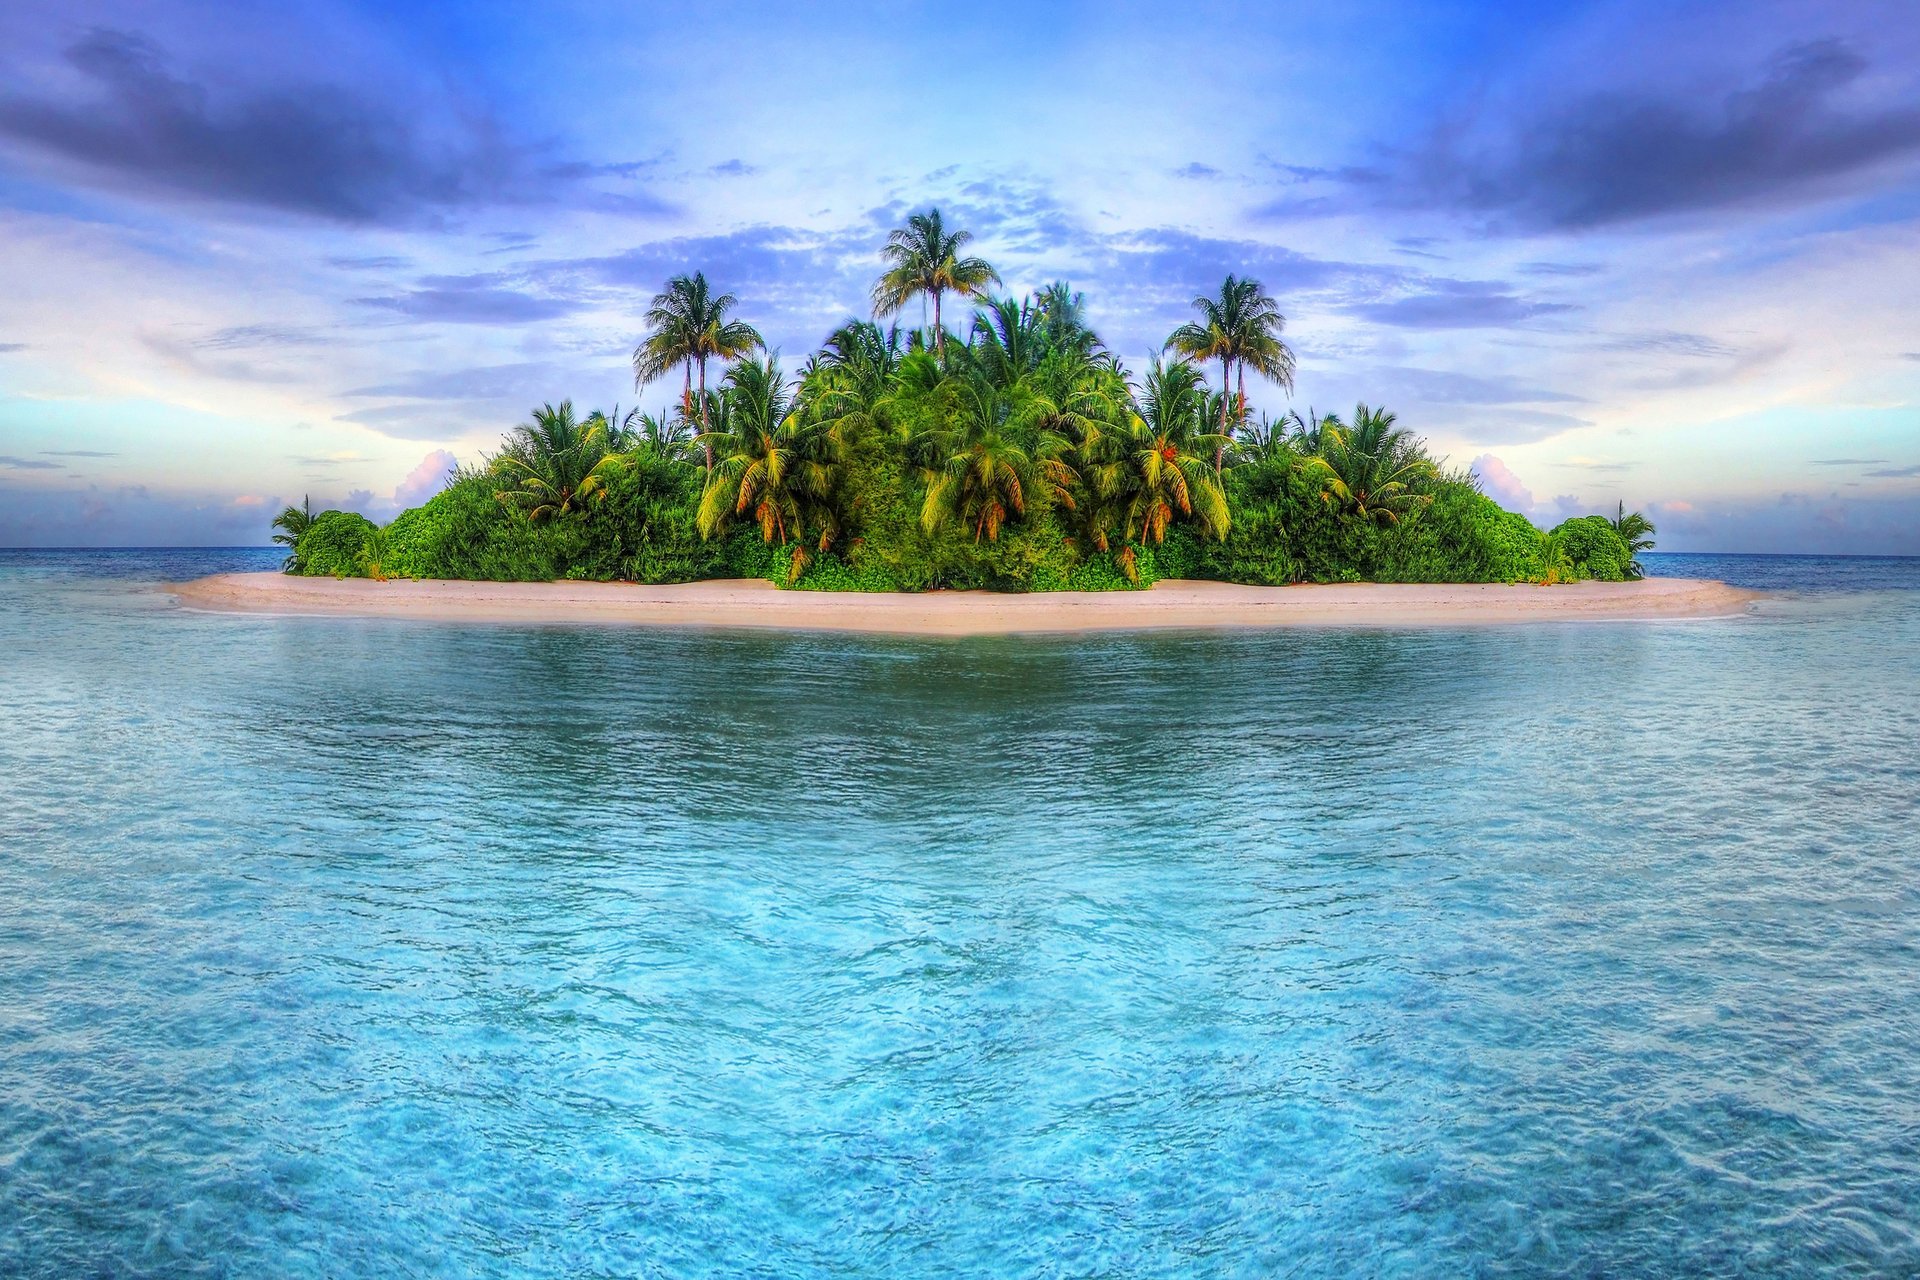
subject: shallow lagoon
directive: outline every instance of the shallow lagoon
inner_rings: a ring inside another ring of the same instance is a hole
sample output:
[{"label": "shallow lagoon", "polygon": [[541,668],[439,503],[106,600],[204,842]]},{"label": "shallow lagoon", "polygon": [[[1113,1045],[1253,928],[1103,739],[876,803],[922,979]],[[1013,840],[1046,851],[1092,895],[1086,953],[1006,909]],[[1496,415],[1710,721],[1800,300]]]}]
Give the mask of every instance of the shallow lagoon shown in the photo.
[{"label": "shallow lagoon", "polygon": [[1920,1261],[1920,561],[1655,557],[1656,570],[1789,590],[1750,619],[1440,631],[916,641],[201,616],[175,610],[152,581],[273,563],[268,552],[0,553],[0,1273],[35,1275],[1121,1274],[1902,1273]]}]

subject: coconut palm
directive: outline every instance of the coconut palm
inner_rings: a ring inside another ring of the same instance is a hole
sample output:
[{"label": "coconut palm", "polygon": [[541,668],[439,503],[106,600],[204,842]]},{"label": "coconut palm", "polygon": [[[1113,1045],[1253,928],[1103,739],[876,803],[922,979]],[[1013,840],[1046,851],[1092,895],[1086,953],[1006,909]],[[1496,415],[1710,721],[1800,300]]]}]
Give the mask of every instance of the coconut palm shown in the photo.
[{"label": "coconut palm", "polygon": [[[739,302],[733,294],[715,295],[702,272],[670,278],[664,291],[654,297],[644,318],[649,332],[632,356],[637,387],[654,380],[680,366],[686,371],[682,408],[689,418],[697,417],[703,434],[708,428],[710,404],[707,393],[707,364],[711,360],[733,361],[765,348],[764,340],[752,326],[726,317]],[[693,388],[693,371],[698,367],[698,398]]]},{"label": "coconut palm", "polygon": [[1420,492],[1420,487],[1437,476],[1437,470],[1410,432],[1397,426],[1394,414],[1358,405],[1351,428],[1338,425],[1332,415],[1318,420],[1320,450],[1303,461],[1307,471],[1321,481],[1323,500],[1353,519],[1391,526],[1431,502],[1431,495]]},{"label": "coconut palm", "polygon": [[310,496],[305,496],[301,507],[288,506],[272,520],[270,527],[280,531],[273,535],[271,541],[276,544],[286,546],[290,552],[283,562],[283,569],[290,574],[300,569],[302,562],[297,549],[300,538],[313,523],[314,515],[311,509]]},{"label": "coconut palm", "polygon": [[1618,505],[1616,517],[1611,523],[1629,549],[1630,557],[1626,570],[1629,577],[1635,579],[1644,578],[1644,569],[1637,557],[1642,552],[1650,550],[1656,545],[1652,536],[1656,531],[1654,524],[1640,512],[1626,513],[1622,502]]},{"label": "coconut palm", "polygon": [[1033,295],[1036,308],[1044,319],[1049,350],[1070,350],[1090,354],[1102,350],[1102,342],[1086,321],[1085,294],[1073,290],[1065,281],[1055,281]]},{"label": "coconut palm", "polygon": [[926,490],[920,524],[929,534],[956,518],[972,531],[975,542],[996,540],[1003,526],[1024,517],[1035,494],[1043,489],[1058,501],[1071,503],[1071,488],[1079,478],[1065,459],[1071,447],[1066,437],[1045,428],[1023,428],[1015,422],[1013,398],[981,378],[961,383],[961,414],[957,423],[937,429],[918,444],[929,461],[925,469]]},{"label": "coconut palm", "polygon": [[533,411],[530,422],[515,428],[493,466],[495,473],[510,484],[495,494],[498,500],[536,523],[579,514],[603,495],[607,476],[621,464],[620,456],[609,451],[605,417],[591,416],[584,422],[576,422],[570,399],[556,407],[548,403]]},{"label": "coconut palm", "polygon": [[1048,352],[1044,316],[1031,299],[1023,303],[1008,297],[989,301],[975,312],[968,348],[974,367],[996,387],[1006,391],[1034,371]]},{"label": "coconut palm", "polygon": [[831,333],[823,347],[802,368],[799,398],[806,414],[834,422],[849,432],[875,425],[883,418],[882,403],[892,389],[903,359],[901,337],[897,328],[882,329],[868,321],[852,321]]},{"label": "coconut palm", "polygon": [[720,420],[708,441],[717,457],[701,499],[697,520],[703,537],[717,536],[737,517],[751,515],[767,543],[794,544],[789,577],[796,580],[809,561],[808,543],[824,553],[840,536],[839,494],[845,439],[832,423],[808,419],[796,411],[794,398],[775,360],[740,361],[731,367],[723,383]]},{"label": "coconut palm", "polygon": [[[1292,392],[1295,356],[1280,336],[1286,323],[1275,302],[1256,280],[1227,275],[1217,297],[1197,297],[1193,303],[1202,319],[1180,326],[1170,336],[1165,347],[1192,361],[1219,360],[1222,367],[1222,391],[1230,391],[1237,370],[1238,382],[1234,394],[1236,419],[1244,420],[1246,414],[1245,375],[1248,368]],[[1223,399],[1220,412],[1220,434],[1229,434],[1227,401]]]},{"label": "coconut palm", "polygon": [[882,252],[888,266],[871,291],[875,315],[882,318],[896,314],[917,296],[931,299],[936,353],[944,359],[945,349],[941,307],[943,295],[951,292],[965,298],[983,297],[989,286],[1001,283],[997,271],[982,258],[960,255],[972,236],[964,230],[946,231],[939,209],[910,216],[906,226],[892,231]]}]

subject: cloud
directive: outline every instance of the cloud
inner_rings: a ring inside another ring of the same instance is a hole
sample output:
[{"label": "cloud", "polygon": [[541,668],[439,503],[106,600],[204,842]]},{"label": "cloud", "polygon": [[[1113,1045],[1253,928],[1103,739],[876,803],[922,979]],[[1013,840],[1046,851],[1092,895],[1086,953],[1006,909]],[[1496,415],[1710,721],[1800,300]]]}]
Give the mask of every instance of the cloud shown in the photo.
[{"label": "cloud", "polygon": [[427,104],[390,100],[328,84],[284,83],[226,92],[176,74],[160,47],[140,33],[95,27],[67,48],[65,56],[84,92],[35,97],[17,91],[0,96],[0,140],[137,192],[181,195],[244,206],[275,209],[349,224],[414,223],[438,211],[557,198],[559,183],[537,179],[552,164],[537,147],[512,141],[498,119],[469,109],[435,111]]},{"label": "cloud", "polygon": [[1693,86],[1614,88],[1556,102],[1551,92],[1532,92],[1520,108],[1503,103],[1444,121],[1415,149],[1389,149],[1382,168],[1301,175],[1334,186],[1328,194],[1278,199],[1261,212],[1280,217],[1349,212],[1356,207],[1445,208],[1491,218],[1495,230],[1577,231],[1726,208],[1786,206],[1829,195],[1873,168],[1920,155],[1920,110],[1909,97],[1874,81],[1867,60],[1843,41],[1822,38],[1781,47],[1749,82],[1715,97]]},{"label": "cloud", "polygon": [[515,400],[553,396],[555,387],[563,383],[567,375],[559,366],[545,362],[523,362],[440,372],[428,370],[402,376],[394,381],[347,391],[343,394],[350,397],[456,400],[511,398]]},{"label": "cloud", "polygon": [[1470,416],[1460,417],[1438,424],[1472,442],[1483,444],[1506,444],[1535,443],[1577,429],[1594,425],[1591,420],[1568,414],[1527,408],[1487,407],[1473,409]]},{"label": "cloud", "polygon": [[1895,478],[1900,479],[1920,477],[1920,464],[1901,467],[1876,470],[1865,473],[1869,478]]},{"label": "cloud", "polygon": [[459,465],[455,455],[444,449],[437,449],[427,454],[422,460],[396,487],[392,501],[394,508],[401,510],[420,505],[436,494],[443,488],[448,477]]},{"label": "cloud", "polygon": [[1833,467],[1866,466],[1887,463],[1888,459],[1880,458],[1870,459],[1837,458],[1833,459],[1818,459],[1810,460],[1810,465]]},{"label": "cloud", "polygon": [[1735,349],[1703,335],[1668,331],[1651,331],[1644,333],[1621,336],[1599,344],[1601,350],[1651,352],[1703,358],[1724,358],[1739,354]]},{"label": "cloud", "polygon": [[1387,389],[1395,395],[1433,403],[1479,405],[1500,405],[1582,401],[1582,397],[1528,385],[1513,377],[1502,375],[1481,376],[1457,371],[1407,367],[1377,369],[1368,380]]},{"label": "cloud", "polygon": [[751,165],[740,159],[736,158],[711,166],[707,171],[710,175],[726,177],[753,175],[759,171],[756,166]]},{"label": "cloud", "polygon": [[1428,278],[1415,291],[1393,299],[1356,303],[1347,308],[1354,314],[1377,323],[1420,329],[1492,328],[1519,327],[1528,321],[1576,310],[1572,305],[1531,300],[1514,294],[1506,285],[1496,282]]},{"label": "cloud", "polygon": [[192,347],[213,350],[251,349],[265,347],[294,347],[326,344],[332,340],[312,330],[285,326],[255,324],[221,329],[192,341]]},{"label": "cloud", "polygon": [[513,325],[557,318],[577,310],[573,302],[506,287],[500,275],[488,273],[468,276],[428,276],[418,282],[421,287],[397,295],[354,298],[357,304],[385,309],[425,323]]},{"label": "cloud", "polygon": [[1195,161],[1172,171],[1173,176],[1183,178],[1197,180],[1210,180],[1219,178],[1221,174],[1217,168]]},{"label": "cloud", "polygon": [[0,455],[0,468],[16,470],[60,470],[62,465],[35,459],[30,459],[7,455]]},{"label": "cloud", "polygon": [[0,343],[0,354],[14,353],[27,349],[27,344],[15,342],[7,342],[5,343]]},{"label": "cloud", "polygon": [[1550,277],[1588,277],[1600,274],[1607,270],[1604,266],[1594,263],[1562,263],[1547,261],[1534,261],[1522,264],[1518,269],[1522,274]]},{"label": "cloud", "polygon": [[43,450],[41,456],[75,458],[89,458],[94,459],[115,457],[120,455],[114,452],[91,450]]},{"label": "cloud", "polygon": [[378,270],[401,269],[411,265],[411,260],[403,257],[389,256],[336,257],[326,259],[328,264],[337,268],[347,270]]},{"label": "cloud", "polygon": [[1479,482],[1482,491],[1502,506],[1525,514],[1531,512],[1534,502],[1533,494],[1501,458],[1488,452],[1475,458],[1469,468]]},{"label": "cloud", "polygon": [[472,429],[474,416],[466,411],[466,407],[437,403],[423,405],[411,404],[380,406],[337,415],[335,420],[362,426],[394,439],[429,441],[455,439]]},{"label": "cloud", "polygon": [[265,545],[268,539],[267,513],[280,505],[277,496],[257,506],[236,506],[231,496],[156,493],[143,485],[113,487],[87,486],[9,488],[0,484],[0,546],[57,547],[189,546]]}]

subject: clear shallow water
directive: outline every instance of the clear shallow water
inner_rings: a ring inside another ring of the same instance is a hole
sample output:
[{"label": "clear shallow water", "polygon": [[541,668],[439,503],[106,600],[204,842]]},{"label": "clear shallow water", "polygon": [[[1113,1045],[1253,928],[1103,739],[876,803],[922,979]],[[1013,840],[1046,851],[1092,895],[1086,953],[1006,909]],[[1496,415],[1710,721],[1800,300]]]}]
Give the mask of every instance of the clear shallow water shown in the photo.
[{"label": "clear shallow water", "polygon": [[1650,567],[1797,588],[1743,621],[1430,631],[936,642],[196,616],[145,584],[276,561],[248,552],[0,554],[0,1275],[1092,1275],[1913,1274],[1920,1255],[1920,561],[1811,561],[1712,568],[1676,555]]}]

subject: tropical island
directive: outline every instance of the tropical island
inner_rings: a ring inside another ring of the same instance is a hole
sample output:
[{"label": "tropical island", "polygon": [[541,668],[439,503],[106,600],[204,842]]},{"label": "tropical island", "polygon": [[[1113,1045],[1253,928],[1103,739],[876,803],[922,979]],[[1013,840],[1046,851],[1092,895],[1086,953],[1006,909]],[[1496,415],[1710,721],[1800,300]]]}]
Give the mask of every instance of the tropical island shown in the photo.
[{"label": "tropical island", "polygon": [[[542,406],[489,457],[452,475],[441,493],[382,527],[354,512],[289,507],[274,520],[288,575],[313,578],[670,584],[757,580],[782,588],[859,593],[1132,591],[1169,580],[1269,588],[1294,584],[1539,584],[1636,582],[1654,527],[1639,513],[1577,517],[1545,531],[1484,495],[1471,473],[1448,467],[1386,410],[1361,404],[1350,415],[1251,415],[1247,375],[1291,389],[1295,364],[1279,308],[1256,280],[1229,276],[1141,371],[1129,371],[1087,323],[1084,297],[1058,282],[1021,299],[994,295],[1000,275],[932,210],[891,233],[872,295],[874,318],[843,323],[790,379],[757,332],[701,272],[674,277],[652,301],[633,361],[637,387],[680,374],[679,396],[669,410],[577,413],[569,400]],[[881,326],[918,302],[930,312],[923,327]],[[944,323],[949,298],[971,305],[963,333]],[[1197,616],[1224,604],[1217,594],[1191,605]],[[308,590],[308,604],[343,598]]]}]

